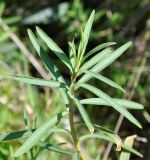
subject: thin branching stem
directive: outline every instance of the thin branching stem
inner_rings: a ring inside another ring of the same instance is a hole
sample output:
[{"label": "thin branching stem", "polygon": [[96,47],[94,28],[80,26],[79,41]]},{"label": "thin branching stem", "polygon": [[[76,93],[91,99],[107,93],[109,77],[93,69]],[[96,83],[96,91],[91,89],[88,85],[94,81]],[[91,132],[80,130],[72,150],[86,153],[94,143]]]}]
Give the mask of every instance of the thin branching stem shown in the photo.
[{"label": "thin branching stem", "polygon": [[74,109],[73,100],[70,100],[70,109],[69,118],[71,133],[72,137],[75,149],[77,149],[76,147],[77,145],[77,140],[78,142],[77,137],[76,131],[74,125],[74,117],[73,119],[74,115]]},{"label": "thin branching stem", "polygon": [[[70,99],[70,103],[69,110],[70,108],[69,112],[70,111],[69,115],[69,119],[71,132],[72,137],[75,149],[76,150],[77,150],[77,146],[78,140],[77,135],[74,124],[74,104],[72,99]],[[74,94],[74,84],[76,80],[76,75],[75,73],[71,79],[71,83],[70,88],[71,93]]]}]

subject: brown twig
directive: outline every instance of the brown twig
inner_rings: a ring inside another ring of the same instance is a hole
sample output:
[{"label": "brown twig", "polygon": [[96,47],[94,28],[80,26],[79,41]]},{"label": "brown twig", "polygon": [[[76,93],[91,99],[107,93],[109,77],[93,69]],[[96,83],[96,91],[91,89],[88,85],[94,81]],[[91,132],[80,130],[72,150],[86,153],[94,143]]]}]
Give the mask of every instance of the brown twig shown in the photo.
[{"label": "brown twig", "polygon": [[[25,46],[15,33],[11,32],[10,35],[10,37],[12,40],[22,52],[29,60],[30,62],[35,68],[43,78],[47,78],[47,74],[44,69],[43,69],[41,65],[38,61],[34,56]],[[0,17],[0,24],[3,30],[6,32],[10,31],[10,29],[8,25],[4,23],[4,22]]]}]

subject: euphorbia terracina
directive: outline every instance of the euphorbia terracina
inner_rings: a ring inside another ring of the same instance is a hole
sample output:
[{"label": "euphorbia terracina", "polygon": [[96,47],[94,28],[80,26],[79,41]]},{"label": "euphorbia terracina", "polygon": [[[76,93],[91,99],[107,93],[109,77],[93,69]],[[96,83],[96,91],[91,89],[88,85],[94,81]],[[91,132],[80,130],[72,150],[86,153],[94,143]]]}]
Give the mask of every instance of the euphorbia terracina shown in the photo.
[{"label": "euphorbia terracina", "polygon": [[[141,157],[142,155],[134,149],[123,143],[120,137],[112,131],[105,128],[99,125],[94,124],[90,119],[83,105],[99,105],[107,106],[111,107],[117,111],[136,126],[142,128],[140,124],[136,118],[127,110],[128,108],[137,110],[144,109],[142,105],[135,102],[123,99],[113,98],[99,88],[97,88],[87,81],[94,78],[110,86],[123,92],[126,91],[119,85],[101,74],[101,70],[102,71],[112,63],[128,49],[132,45],[131,42],[126,43],[120,47],[113,51],[111,47],[117,43],[113,42],[108,42],[101,44],[97,46],[89,52],[86,50],[94,18],[95,12],[93,10],[89,18],[81,35],[81,39],[79,43],[78,48],[74,41],[69,42],[69,58],[67,55],[43,30],[36,26],[36,36],[29,28],[28,33],[29,37],[39,57],[40,57],[49,73],[52,80],[39,79],[31,77],[25,77],[13,75],[8,75],[7,77],[17,81],[23,82],[28,84],[45,86],[50,87],[55,87],[59,89],[60,93],[63,97],[64,111],[55,115],[46,122],[40,127],[36,129],[33,133],[29,131],[24,131],[24,134],[22,136],[18,136],[19,131],[11,133],[15,139],[20,138],[27,132],[29,132],[28,137],[19,149],[15,152],[15,157],[18,157],[29,151],[32,147],[37,146],[44,149],[48,146],[50,145],[49,150],[64,154],[70,156],[73,160],[86,159],[86,154],[82,147],[81,142],[90,138],[96,138],[112,142],[117,145],[117,150],[121,151],[121,147],[122,148],[136,155]],[[45,136],[49,136],[53,132],[62,132],[72,138],[73,151],[67,151],[59,147],[54,144],[50,144],[45,140],[41,146],[40,140]],[[50,49],[50,54],[55,54],[62,63],[62,65],[66,65],[70,72],[71,83],[67,85],[67,83],[57,67],[53,62],[48,54],[41,45],[40,43],[41,39]],[[78,110],[83,120],[83,123],[78,123],[81,127],[86,126],[87,130],[85,134],[80,135],[75,125],[74,118],[74,109]],[[86,90],[93,93],[97,97],[86,99],[80,99],[77,93],[79,88]],[[58,128],[58,124],[63,117],[67,117],[70,124],[70,132],[62,128]],[[1,141],[7,140],[5,136],[1,134]]]}]

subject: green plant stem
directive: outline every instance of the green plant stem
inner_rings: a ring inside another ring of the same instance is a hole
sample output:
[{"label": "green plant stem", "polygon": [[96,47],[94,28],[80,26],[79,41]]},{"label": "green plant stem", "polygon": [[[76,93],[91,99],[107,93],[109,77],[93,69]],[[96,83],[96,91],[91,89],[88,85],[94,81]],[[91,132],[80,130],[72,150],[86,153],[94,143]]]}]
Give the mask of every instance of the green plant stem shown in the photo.
[{"label": "green plant stem", "polygon": [[[74,145],[75,150],[78,151],[77,146],[78,140],[77,135],[74,124],[74,104],[72,99],[70,97],[70,102],[69,111],[70,113],[69,114],[69,118],[71,133]],[[74,73],[71,79],[70,91],[72,95],[73,93],[74,95],[74,84],[76,81],[76,74]]]},{"label": "green plant stem", "polygon": [[70,125],[71,133],[73,140],[74,145],[76,150],[77,150],[77,142],[78,142],[77,138],[76,129],[75,131],[73,116],[74,118],[74,107],[73,102],[74,101],[70,100],[70,108],[69,119]]}]

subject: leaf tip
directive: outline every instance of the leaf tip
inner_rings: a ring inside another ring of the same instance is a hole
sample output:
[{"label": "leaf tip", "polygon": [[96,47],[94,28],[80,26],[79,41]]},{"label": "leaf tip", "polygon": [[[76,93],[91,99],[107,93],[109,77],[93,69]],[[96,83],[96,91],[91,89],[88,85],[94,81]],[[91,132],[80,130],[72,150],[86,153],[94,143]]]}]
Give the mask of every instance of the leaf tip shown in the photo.
[{"label": "leaf tip", "polygon": [[144,107],[141,103],[140,105],[140,109],[144,109]]},{"label": "leaf tip", "polygon": [[119,138],[116,142],[116,151],[121,151],[122,145],[122,140],[120,138],[119,136]]},{"label": "leaf tip", "polygon": [[37,32],[41,31],[41,28],[37,26],[35,26]]},{"label": "leaf tip", "polygon": [[91,15],[95,15],[95,9],[93,9]]},{"label": "leaf tip", "polygon": [[27,31],[29,38],[31,38],[33,34],[32,30],[31,29],[27,29]]},{"label": "leaf tip", "polygon": [[116,149],[116,151],[121,151],[122,144],[117,144]]},{"label": "leaf tip", "polygon": [[32,30],[28,28],[27,30],[28,36],[32,31]]},{"label": "leaf tip", "polygon": [[142,129],[142,125],[139,123],[137,126],[141,129]]},{"label": "leaf tip", "polygon": [[94,128],[93,126],[90,130],[90,133],[93,134],[94,132]]},{"label": "leaf tip", "polygon": [[125,93],[126,93],[126,90],[123,88],[121,88],[122,92]]},{"label": "leaf tip", "polygon": [[128,47],[131,47],[132,46],[132,42],[130,41],[131,42],[127,42]]}]

